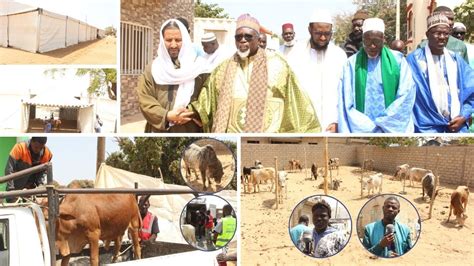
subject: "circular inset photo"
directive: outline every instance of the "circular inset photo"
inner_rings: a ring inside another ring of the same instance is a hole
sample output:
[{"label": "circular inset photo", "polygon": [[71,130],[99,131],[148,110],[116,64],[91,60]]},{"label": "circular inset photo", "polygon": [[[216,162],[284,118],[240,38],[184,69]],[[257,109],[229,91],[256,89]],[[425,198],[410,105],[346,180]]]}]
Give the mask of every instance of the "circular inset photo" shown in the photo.
[{"label": "circular inset photo", "polygon": [[305,254],[317,258],[325,258],[333,256],[341,251],[349,241],[352,230],[352,223],[350,213],[343,203],[334,197],[322,195],[315,195],[304,199],[295,207],[289,221],[289,232],[291,240],[298,249]]},{"label": "circular inset photo", "polygon": [[229,185],[236,174],[236,164],[234,154],[230,148],[224,143],[215,139],[205,138],[196,141],[187,147],[182,154],[182,158],[180,162],[181,176],[189,187],[198,192],[219,192]]},{"label": "circular inset photo", "polygon": [[180,221],[181,232],[184,238],[189,244],[198,249],[205,251],[211,251],[220,249],[228,244],[234,237],[237,227],[236,213],[231,205],[223,198],[213,195],[204,195],[191,200],[184,208],[181,214]]},{"label": "circular inset photo", "polygon": [[413,248],[417,241],[421,231],[421,222],[419,214],[415,207],[410,201],[399,195],[393,194],[383,194],[372,198],[364,205],[359,213],[357,220],[357,235],[363,246],[370,252],[378,257],[389,258],[397,257],[403,255]]}]

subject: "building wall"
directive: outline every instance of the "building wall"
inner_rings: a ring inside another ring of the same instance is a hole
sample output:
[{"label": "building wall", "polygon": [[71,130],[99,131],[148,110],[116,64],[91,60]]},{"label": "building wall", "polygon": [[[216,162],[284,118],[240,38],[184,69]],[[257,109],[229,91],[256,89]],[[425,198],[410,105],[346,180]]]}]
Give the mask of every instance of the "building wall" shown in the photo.
[{"label": "building wall", "polygon": [[[407,19],[410,21],[407,21],[407,25],[409,28],[408,32],[409,36],[407,45],[408,53],[414,51],[419,43],[424,39],[427,39],[425,34],[427,27],[426,18],[436,6],[436,0],[408,0],[407,3]],[[412,13],[410,17],[410,12]]]},{"label": "building wall", "polygon": [[[374,171],[378,171],[390,174],[394,174],[397,166],[406,163],[413,167],[417,167],[430,169],[440,176],[440,181],[444,183],[458,185],[474,185],[474,160],[472,160],[472,154],[474,154],[474,146],[414,147],[397,147],[383,148],[375,146],[363,145],[349,145],[337,143],[329,143],[329,158],[338,157],[341,165],[352,166],[360,166],[365,159],[374,159]],[[274,167],[275,164],[274,157],[278,157],[278,168],[281,169],[288,166],[288,161],[292,159],[300,160],[304,168],[309,168],[314,161],[319,167],[323,165],[324,145],[296,144],[247,144],[244,138],[241,144],[241,160],[242,166],[253,166],[255,160],[260,160],[264,166]],[[437,154],[441,154],[437,161]]]},{"label": "building wall", "polygon": [[[467,184],[474,185],[474,161],[471,159],[474,152],[474,146],[453,146],[435,147],[431,146],[423,147],[400,147],[382,148],[374,146],[366,146],[357,148],[357,164],[361,164],[365,158],[374,160],[374,170],[394,174],[397,166],[406,163],[413,167],[418,167],[432,170],[440,176],[440,181],[445,183],[457,185],[465,185]],[[441,156],[437,160],[437,154]]]},{"label": "building wall", "polygon": [[[183,17],[187,19],[190,24],[191,32],[193,28],[194,12],[194,0],[169,0],[165,1],[155,0],[121,0],[121,21],[134,23],[153,28],[153,57],[156,58],[159,40],[159,33],[162,23],[171,18]],[[121,75],[121,116],[124,117],[134,115],[140,113],[138,102],[138,97],[135,91],[138,81],[138,77],[141,75]]]}]

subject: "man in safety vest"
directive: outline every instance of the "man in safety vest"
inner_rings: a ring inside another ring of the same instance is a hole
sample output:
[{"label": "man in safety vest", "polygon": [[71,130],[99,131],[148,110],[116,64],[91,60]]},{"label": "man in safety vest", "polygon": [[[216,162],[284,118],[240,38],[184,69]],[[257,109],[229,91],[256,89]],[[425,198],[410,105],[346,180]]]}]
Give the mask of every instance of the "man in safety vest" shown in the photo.
[{"label": "man in safety vest", "polygon": [[141,244],[146,245],[153,244],[159,232],[158,222],[158,218],[150,212],[148,210],[150,206],[149,195],[140,197],[139,202],[139,208],[141,217],[143,222],[142,227],[139,232],[139,236],[141,240]]},{"label": "man in safety vest", "polygon": [[223,208],[223,217],[219,223],[218,223],[214,229],[214,241],[216,248],[220,248],[225,246],[229,242],[230,242],[234,235],[236,230],[236,218],[232,216],[233,209],[231,205],[225,205]]},{"label": "man in safety vest", "polygon": [[[51,161],[52,157],[52,153],[45,145],[47,141],[47,137],[32,137],[29,141],[17,143],[10,152],[5,169],[5,175],[7,175],[39,165]],[[37,173],[14,180],[8,181],[7,190],[13,190],[32,189],[44,183],[43,177],[45,173],[45,171]]]}]

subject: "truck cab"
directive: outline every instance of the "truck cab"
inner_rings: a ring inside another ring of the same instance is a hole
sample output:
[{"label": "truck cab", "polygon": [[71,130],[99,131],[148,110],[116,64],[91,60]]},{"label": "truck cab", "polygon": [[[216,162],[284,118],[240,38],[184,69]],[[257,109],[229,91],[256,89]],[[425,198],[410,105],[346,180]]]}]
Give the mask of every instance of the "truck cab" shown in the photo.
[{"label": "truck cab", "polygon": [[45,219],[39,206],[35,204],[26,203],[24,204],[0,204],[0,265],[22,266],[41,265],[47,266],[51,265],[50,248],[47,235]]}]

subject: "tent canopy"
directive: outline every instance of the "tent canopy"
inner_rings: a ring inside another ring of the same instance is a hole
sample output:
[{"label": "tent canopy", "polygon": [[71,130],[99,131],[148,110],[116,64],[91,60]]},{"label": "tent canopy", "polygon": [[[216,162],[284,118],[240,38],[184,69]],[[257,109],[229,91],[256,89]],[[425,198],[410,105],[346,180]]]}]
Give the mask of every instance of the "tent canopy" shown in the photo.
[{"label": "tent canopy", "polygon": [[92,106],[92,104],[86,102],[75,98],[74,97],[70,97],[58,95],[41,94],[29,99],[23,100],[23,103],[26,104],[33,105],[50,107],[69,108],[86,108]]}]

